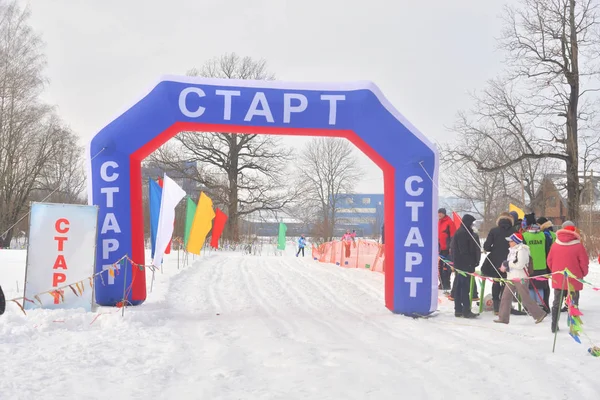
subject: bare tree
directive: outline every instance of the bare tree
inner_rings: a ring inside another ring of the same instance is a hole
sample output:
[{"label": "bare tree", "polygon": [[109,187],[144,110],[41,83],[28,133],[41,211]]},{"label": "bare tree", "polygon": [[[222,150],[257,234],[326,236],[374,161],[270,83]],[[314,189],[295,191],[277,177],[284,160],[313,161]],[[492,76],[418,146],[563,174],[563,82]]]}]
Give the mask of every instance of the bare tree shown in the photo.
[{"label": "bare tree", "polygon": [[[280,210],[292,201],[296,192],[287,189],[284,181],[287,164],[291,161],[293,150],[284,147],[279,139],[270,135],[242,134],[223,132],[183,132],[176,137],[177,147],[165,147],[153,155],[153,159],[185,174],[207,188],[212,195],[215,202],[224,206],[229,218],[224,234],[225,239],[239,240],[239,219],[258,211],[267,212]],[[214,58],[198,69],[189,70],[188,75],[232,79],[244,79],[267,80],[274,79],[274,75],[268,71],[266,61],[243,57],[233,53]],[[198,171],[180,171],[183,160],[197,162]]]},{"label": "bare tree", "polygon": [[26,206],[30,195],[36,184],[37,180],[55,149],[53,132],[56,128],[49,119],[50,109],[40,104],[37,99],[43,87],[42,71],[44,66],[44,61],[39,38],[32,31],[28,24],[29,12],[21,10],[15,2],[1,2],[0,7],[0,247],[8,247],[12,238],[13,232],[12,226],[17,222]]},{"label": "bare tree", "polygon": [[311,214],[319,218],[316,222],[317,230],[316,235],[327,241],[332,239],[337,218],[338,211],[345,202],[345,195],[353,193],[355,185],[360,180],[360,173],[357,159],[353,152],[353,147],[347,140],[335,138],[313,138],[300,154],[299,168],[300,174],[298,186],[303,189],[298,202],[309,210],[313,210]]},{"label": "bare tree", "polygon": [[506,170],[499,170],[488,172],[477,169],[475,165],[463,156],[468,153],[482,159],[493,158],[497,157],[494,147],[489,145],[485,146],[478,142],[466,140],[463,136],[455,147],[461,149],[460,153],[451,147],[444,148],[442,152],[442,163],[445,169],[444,178],[442,182],[443,186],[455,196],[462,200],[460,206],[465,209],[454,211],[463,212],[475,212],[483,217],[481,230],[486,231],[494,226],[497,215],[507,209],[508,193],[515,189],[515,185],[511,177]]},{"label": "bare tree", "polygon": [[461,114],[456,130],[465,137],[492,144],[502,156],[494,159],[483,159],[467,154],[463,154],[464,159],[474,163],[478,169],[489,172],[504,169],[526,160],[553,159],[563,163],[567,181],[569,217],[574,220],[578,219],[580,190],[579,173],[581,131],[586,130],[592,119],[591,102],[586,100],[586,94],[597,89],[591,86],[590,78],[598,73],[594,61],[598,54],[598,17],[597,6],[590,0],[521,0],[519,6],[507,6],[506,11],[506,25],[500,42],[509,55],[507,77],[491,81],[483,94],[475,98],[476,106],[469,116]]},{"label": "bare tree", "polygon": [[247,56],[241,57],[235,53],[230,53],[211,59],[199,68],[194,68],[187,72],[189,76],[197,76],[226,79],[274,80],[275,76],[272,72],[268,71],[266,60],[257,60]]},{"label": "bare tree", "polygon": [[62,203],[78,203],[82,204],[86,202],[82,196],[85,185],[85,177],[83,161],[83,147],[78,144],[78,138],[74,133],[60,125],[60,122],[56,122],[57,126],[55,133],[55,150],[51,155],[41,173],[36,186],[36,196],[35,200],[40,200],[47,197],[47,201]]}]

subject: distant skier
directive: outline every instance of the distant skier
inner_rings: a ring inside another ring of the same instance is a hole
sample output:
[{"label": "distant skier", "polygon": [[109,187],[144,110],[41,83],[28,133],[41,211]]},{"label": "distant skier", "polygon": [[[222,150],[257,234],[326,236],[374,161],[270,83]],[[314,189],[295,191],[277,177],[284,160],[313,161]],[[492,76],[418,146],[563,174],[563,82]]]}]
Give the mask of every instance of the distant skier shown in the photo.
[{"label": "distant skier", "polygon": [[5,311],[6,304],[5,299],[5,298],[1,285],[0,287],[0,315],[2,315]]},{"label": "distant skier", "polygon": [[301,251],[304,258],[304,249],[306,245],[306,241],[303,235],[302,234],[298,240],[298,251],[296,255],[296,257],[298,257],[300,253]]},{"label": "distant skier", "polygon": [[348,258],[351,256],[351,246],[352,244],[355,240],[351,233],[350,234],[350,230],[347,230],[345,234],[342,236],[341,240],[345,248],[345,257]]}]

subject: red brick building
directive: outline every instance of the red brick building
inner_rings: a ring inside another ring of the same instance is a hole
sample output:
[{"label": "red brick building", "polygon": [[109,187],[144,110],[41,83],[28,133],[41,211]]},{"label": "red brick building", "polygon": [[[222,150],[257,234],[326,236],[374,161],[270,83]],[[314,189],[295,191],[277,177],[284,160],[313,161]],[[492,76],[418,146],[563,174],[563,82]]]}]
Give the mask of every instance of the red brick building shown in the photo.
[{"label": "red brick building", "polygon": [[[543,216],[552,221],[554,225],[561,225],[564,221],[568,220],[566,177],[563,175],[550,174],[545,176],[530,206],[537,216]],[[600,210],[600,177],[587,177],[580,177],[580,186],[581,190],[580,197],[581,213],[580,218],[592,218],[597,221]]]}]

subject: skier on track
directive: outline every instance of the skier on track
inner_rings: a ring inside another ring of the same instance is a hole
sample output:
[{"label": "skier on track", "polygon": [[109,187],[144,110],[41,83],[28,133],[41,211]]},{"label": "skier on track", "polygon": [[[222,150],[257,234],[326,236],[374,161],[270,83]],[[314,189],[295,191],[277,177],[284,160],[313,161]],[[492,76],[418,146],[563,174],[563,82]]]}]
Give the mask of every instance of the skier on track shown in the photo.
[{"label": "skier on track", "polygon": [[345,257],[348,258],[351,256],[351,246],[355,239],[354,238],[350,232],[350,230],[347,230],[345,234],[342,236],[341,240],[343,244],[345,247]]},{"label": "skier on track", "polygon": [[300,253],[301,251],[304,258],[304,249],[306,245],[306,240],[303,235],[302,234],[298,240],[298,251],[296,255],[296,257],[298,257]]}]

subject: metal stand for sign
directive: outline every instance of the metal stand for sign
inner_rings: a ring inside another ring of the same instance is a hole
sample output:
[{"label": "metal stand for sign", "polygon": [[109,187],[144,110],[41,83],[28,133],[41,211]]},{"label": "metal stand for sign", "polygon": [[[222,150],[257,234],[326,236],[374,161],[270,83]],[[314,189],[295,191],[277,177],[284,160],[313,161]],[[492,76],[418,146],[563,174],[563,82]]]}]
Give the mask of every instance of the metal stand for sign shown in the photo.
[{"label": "metal stand for sign", "polygon": [[124,315],[124,313],[126,305],[128,301],[126,297],[127,279],[127,265],[128,259],[126,254],[126,258],[124,260],[124,276],[123,280],[124,282],[124,286],[122,306],[122,318]]}]

